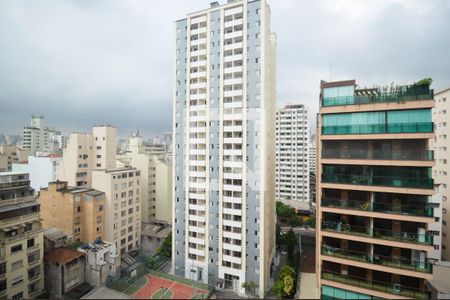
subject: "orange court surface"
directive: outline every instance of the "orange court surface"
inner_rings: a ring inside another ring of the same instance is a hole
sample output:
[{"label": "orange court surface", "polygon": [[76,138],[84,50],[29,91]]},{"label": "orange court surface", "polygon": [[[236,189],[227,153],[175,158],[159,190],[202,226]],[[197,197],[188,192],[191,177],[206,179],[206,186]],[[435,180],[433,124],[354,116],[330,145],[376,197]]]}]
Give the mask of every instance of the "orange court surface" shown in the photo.
[{"label": "orange court surface", "polygon": [[207,295],[208,291],[200,289],[181,283],[162,278],[147,274],[146,277],[147,281],[145,285],[141,287],[138,291],[133,294],[133,298],[138,299],[205,299]]}]

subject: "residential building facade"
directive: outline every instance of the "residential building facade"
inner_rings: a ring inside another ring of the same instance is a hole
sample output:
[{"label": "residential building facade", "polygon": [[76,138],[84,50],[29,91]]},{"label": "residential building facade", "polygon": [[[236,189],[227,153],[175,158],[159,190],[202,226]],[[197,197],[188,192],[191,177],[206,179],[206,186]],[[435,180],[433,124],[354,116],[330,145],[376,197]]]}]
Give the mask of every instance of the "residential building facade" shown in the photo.
[{"label": "residential building facade", "polygon": [[63,152],[63,157],[61,162],[57,168],[57,179],[63,181],[67,181],[69,186],[86,187],[92,187],[92,169],[108,169],[116,167],[117,130],[115,127],[107,125],[104,126],[97,126],[93,127],[92,133],[72,133],[66,148]]},{"label": "residential building facade", "polygon": [[134,168],[118,168],[116,169],[102,170],[100,169],[92,171],[92,187],[105,193],[104,220],[104,240],[112,242],[115,246],[119,255],[123,255],[132,250],[139,250],[140,244],[141,227],[140,196],[140,172]]},{"label": "residential building facade", "polygon": [[30,126],[23,127],[23,135],[22,146],[24,150],[29,150],[31,155],[35,155],[37,151],[38,152],[51,152],[53,148],[51,137],[54,131],[54,130],[44,126],[44,115],[32,115],[31,122]]},{"label": "residential building facade", "polygon": [[42,293],[44,288],[43,270],[43,256],[44,252],[43,231],[40,220],[39,205],[34,196],[34,192],[30,187],[28,174],[7,172],[8,173],[0,173],[0,298],[11,299],[29,299],[34,298]]},{"label": "residential building facade", "polygon": [[12,165],[15,163],[23,162],[28,160],[28,156],[30,152],[14,145],[8,145],[10,146],[3,145],[1,146],[0,147],[0,172],[5,172],[12,171]]},{"label": "residential building facade", "polygon": [[45,283],[46,289],[51,299],[62,299],[69,292],[81,284],[85,281],[85,259],[83,253],[69,248],[55,248],[45,255],[44,259],[45,261]]},{"label": "residential building facade", "polygon": [[95,287],[98,287],[106,283],[108,276],[115,278],[120,275],[120,257],[117,253],[114,243],[113,243],[99,239],[97,239],[88,244],[82,246],[77,250],[85,254],[85,281]]},{"label": "residential building facade", "polygon": [[118,159],[125,166],[135,167],[141,171],[141,201],[142,205],[141,212],[141,221],[146,223],[161,222],[168,224],[172,224],[172,191],[173,187],[172,164],[170,160],[166,159],[164,154],[153,154],[146,152],[144,143],[142,138],[137,134],[129,138],[129,145],[125,154]]},{"label": "residential building facade", "polygon": [[434,226],[440,219],[440,201],[432,178],[433,156],[430,145],[430,139],[434,139],[434,129],[431,111],[434,105],[433,92],[428,85],[407,85],[389,89],[371,88],[358,88],[355,80],[335,82],[321,82],[320,109],[317,132],[318,141],[316,254],[317,258],[317,275],[323,299],[377,298],[404,299],[411,298],[428,299],[430,295],[425,283],[433,278],[432,263],[440,258],[439,243],[439,226]]},{"label": "residential building facade", "polygon": [[55,228],[64,232],[72,236],[74,241],[83,242],[88,242],[105,236],[105,193],[94,189],[69,186],[67,182],[60,181],[48,182],[48,188],[41,188],[40,193],[39,200],[41,204],[41,214],[43,219],[42,223],[44,228]]},{"label": "residential building facade", "polygon": [[316,174],[316,164],[317,166],[316,153],[317,149],[316,148],[316,140],[311,140],[309,143],[309,169],[310,173],[312,173]]},{"label": "residential building facade", "polygon": [[310,195],[309,152],[309,132],[308,113],[306,108],[301,104],[286,105],[278,110],[276,114],[276,199],[297,209],[303,209],[309,206]]},{"label": "residential building facade", "polygon": [[173,140],[174,146],[173,178],[174,182],[173,239],[173,269],[175,274],[212,285],[218,288],[244,293],[243,282],[252,282],[257,285],[256,294],[263,297],[270,287],[270,268],[275,252],[275,179],[273,175],[275,171],[275,64],[276,37],[270,30],[270,9],[264,0],[250,1],[230,1],[226,4],[212,3],[210,8],[190,14],[185,18],[175,22],[176,46],[174,50],[176,57],[175,75]]},{"label": "residential building facade", "polygon": [[450,148],[450,89],[446,89],[434,95],[435,103],[435,107],[433,113],[433,118],[436,130],[436,135],[434,143],[434,147],[436,164],[434,170],[434,179],[437,184],[441,184],[443,201],[442,236],[442,259],[450,262],[450,206],[449,202],[450,196],[450,158],[449,154]]}]

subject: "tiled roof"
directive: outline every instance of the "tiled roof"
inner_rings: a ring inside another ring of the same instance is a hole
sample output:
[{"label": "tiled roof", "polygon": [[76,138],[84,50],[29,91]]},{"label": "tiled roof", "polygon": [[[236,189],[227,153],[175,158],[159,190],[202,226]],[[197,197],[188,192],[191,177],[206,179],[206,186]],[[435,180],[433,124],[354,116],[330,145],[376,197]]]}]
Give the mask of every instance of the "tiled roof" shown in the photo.
[{"label": "tiled roof", "polygon": [[57,265],[62,265],[72,261],[80,257],[84,256],[85,255],[81,252],[68,248],[56,248],[52,250],[52,251],[45,255],[44,259],[47,261],[53,262],[59,264]]}]

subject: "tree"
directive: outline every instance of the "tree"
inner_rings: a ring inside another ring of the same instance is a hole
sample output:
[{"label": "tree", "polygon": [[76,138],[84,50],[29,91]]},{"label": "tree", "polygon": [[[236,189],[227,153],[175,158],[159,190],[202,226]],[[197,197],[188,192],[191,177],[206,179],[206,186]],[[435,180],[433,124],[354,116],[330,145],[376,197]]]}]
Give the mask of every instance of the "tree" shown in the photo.
[{"label": "tree", "polygon": [[293,261],[293,259],[296,246],[297,248],[298,243],[298,239],[296,235],[291,228],[286,234],[284,238],[284,243],[286,246],[287,248],[288,260],[291,264]]},{"label": "tree", "polygon": [[151,256],[147,258],[146,265],[148,269],[154,269],[155,265],[155,261],[154,257]]},{"label": "tree", "polygon": [[242,286],[245,290],[247,294],[251,294],[254,295],[255,293],[255,289],[259,286],[254,282],[253,281],[247,282],[247,281],[243,283]]},{"label": "tree", "polygon": [[292,295],[294,288],[294,279],[292,275],[290,274],[289,274],[285,276],[283,280],[284,285],[283,290],[285,294],[285,295],[289,296]]},{"label": "tree", "polygon": [[284,283],[281,281],[279,280],[275,282],[272,288],[272,290],[277,297],[277,298],[281,299],[283,297],[284,289]]},{"label": "tree", "polygon": [[294,286],[295,288],[294,282],[295,274],[294,269],[288,266],[284,266],[281,271],[278,279],[274,284],[272,288],[272,290],[278,298],[282,298],[291,297],[294,293]]},{"label": "tree", "polygon": [[171,232],[170,232],[167,237],[164,241],[160,247],[156,248],[155,252],[160,255],[167,257],[171,257],[172,255],[172,236]]}]

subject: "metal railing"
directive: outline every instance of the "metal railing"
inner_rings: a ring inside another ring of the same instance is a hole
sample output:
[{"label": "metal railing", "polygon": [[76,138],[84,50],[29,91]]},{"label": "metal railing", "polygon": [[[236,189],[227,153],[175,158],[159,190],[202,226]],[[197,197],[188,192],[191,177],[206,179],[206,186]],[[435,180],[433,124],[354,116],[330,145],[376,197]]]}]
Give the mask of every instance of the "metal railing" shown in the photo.
[{"label": "metal railing", "polygon": [[348,250],[337,248],[332,247],[328,245],[323,245],[321,248],[321,252],[323,255],[337,257],[357,261],[380,265],[407,270],[426,273],[432,273],[432,264],[428,263],[429,262],[412,261],[409,259],[401,257],[385,256],[377,254],[371,254],[363,252]]},{"label": "metal railing", "polygon": [[321,205],[325,207],[343,208],[348,209],[361,210],[377,212],[397,214],[402,214],[416,216],[422,216],[433,217],[433,207],[427,204],[419,205],[401,204],[397,205],[392,203],[382,202],[375,202],[371,203],[368,201],[351,200],[343,199],[335,199],[323,198],[321,201]]},{"label": "metal railing", "polygon": [[410,232],[394,231],[386,229],[376,228],[369,228],[361,226],[353,225],[347,223],[335,222],[331,222],[324,221],[322,224],[322,230],[325,231],[338,232],[338,233],[354,235],[376,238],[416,244],[420,244],[433,245],[433,236],[431,233],[419,234]]},{"label": "metal railing", "polygon": [[382,94],[374,95],[358,95],[335,97],[331,97],[323,98],[322,103],[323,107],[333,106],[354,105],[382,103],[403,102],[407,101],[428,100],[432,100],[434,95],[434,90],[422,90],[420,91],[416,91],[409,94],[386,93]]},{"label": "metal railing", "polygon": [[43,229],[42,227],[38,227],[29,231],[27,231],[12,237],[5,238],[4,241],[7,244],[12,243],[19,240],[24,239],[32,235],[33,235],[37,234],[43,231]]},{"label": "metal railing", "polygon": [[401,284],[376,281],[369,281],[366,279],[348,275],[344,275],[332,272],[327,271],[323,271],[320,278],[327,280],[359,287],[391,294],[399,295],[410,298],[423,299],[430,299],[430,292],[426,291],[422,291],[415,288],[402,286]]},{"label": "metal railing", "polygon": [[0,225],[3,226],[18,222],[27,221],[39,217],[39,212],[30,212],[32,213],[23,214],[25,215],[0,220]]},{"label": "metal railing", "polygon": [[342,174],[330,173],[332,174],[322,173],[322,182],[329,183],[338,183],[360,185],[382,186],[391,187],[402,187],[417,188],[434,189],[434,182],[432,178],[405,177],[393,176],[392,177],[371,175],[365,174]]},{"label": "metal railing", "polygon": [[35,200],[34,196],[24,196],[26,197],[12,198],[13,199],[0,200],[0,207],[3,206],[18,204],[26,202],[34,201]]},{"label": "metal railing", "polygon": [[18,181],[10,182],[0,183],[0,188],[11,188],[25,186],[29,186],[30,184],[30,180],[20,180],[22,181]]},{"label": "metal railing", "polygon": [[433,122],[418,122],[414,123],[402,123],[380,124],[349,125],[326,126],[322,126],[322,134],[326,135],[347,134],[378,134],[401,133],[432,133],[434,129]]},{"label": "metal railing", "polygon": [[424,161],[434,161],[434,150],[406,150],[406,149],[395,152],[391,151],[369,149],[367,148],[365,149],[350,149],[346,150],[336,149],[326,149],[322,150],[322,158],[329,159],[364,159],[387,160],[401,160]]}]

